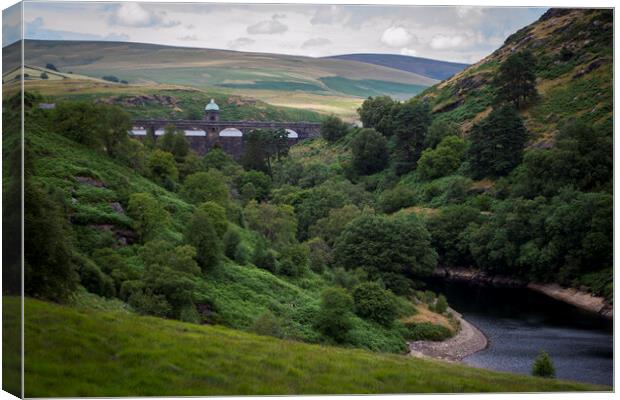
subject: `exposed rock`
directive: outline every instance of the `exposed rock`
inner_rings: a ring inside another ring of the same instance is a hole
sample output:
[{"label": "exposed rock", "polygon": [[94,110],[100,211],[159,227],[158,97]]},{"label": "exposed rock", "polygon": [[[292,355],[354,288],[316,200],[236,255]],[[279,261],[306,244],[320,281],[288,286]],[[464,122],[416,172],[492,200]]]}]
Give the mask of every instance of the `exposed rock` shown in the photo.
[{"label": "exposed rock", "polygon": [[121,246],[125,246],[133,244],[138,241],[138,237],[136,233],[130,230],[118,227],[112,224],[100,224],[96,225],[91,225],[100,230],[112,232],[116,238],[119,245]]},{"label": "exposed rock", "polygon": [[97,102],[108,104],[113,104],[125,106],[137,106],[160,105],[176,108],[178,101],[175,97],[167,95],[154,94],[152,95],[120,96],[114,96],[97,100]]},{"label": "exposed rock", "polygon": [[598,68],[604,63],[601,59],[597,59],[590,63],[587,67],[583,68],[580,70],[574,75],[573,75],[572,79],[576,79],[584,75],[589,73]]}]

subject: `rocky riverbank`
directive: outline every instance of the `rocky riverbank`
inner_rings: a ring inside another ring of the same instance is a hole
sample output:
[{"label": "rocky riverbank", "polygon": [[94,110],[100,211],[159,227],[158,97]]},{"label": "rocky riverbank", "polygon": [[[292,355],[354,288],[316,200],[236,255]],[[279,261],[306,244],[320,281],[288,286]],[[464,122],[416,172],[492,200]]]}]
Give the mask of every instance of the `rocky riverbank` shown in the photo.
[{"label": "rocky riverbank", "polygon": [[417,341],[408,343],[411,356],[418,357],[425,357],[457,362],[468,356],[486,348],[488,344],[486,336],[477,328],[472,324],[465,320],[462,315],[451,309],[449,310],[459,322],[460,328],[457,334],[451,338],[440,342],[428,341]]},{"label": "rocky riverbank", "polygon": [[573,288],[565,288],[555,284],[545,284],[525,281],[509,277],[497,275],[491,275],[479,270],[464,268],[452,268],[438,267],[435,271],[435,276],[441,277],[446,279],[461,280],[479,284],[485,284],[502,287],[524,287],[546,295],[555,299],[572,305],[584,310],[598,314],[607,319],[613,319],[613,306],[607,302],[604,298],[595,296],[589,293]]}]

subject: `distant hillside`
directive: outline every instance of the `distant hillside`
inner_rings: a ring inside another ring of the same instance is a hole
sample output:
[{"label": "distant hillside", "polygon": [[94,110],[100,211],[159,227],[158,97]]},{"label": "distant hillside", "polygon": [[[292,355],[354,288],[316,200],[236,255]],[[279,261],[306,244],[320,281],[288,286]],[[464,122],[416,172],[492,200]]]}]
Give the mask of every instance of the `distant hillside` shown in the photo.
[{"label": "distant hillside", "polygon": [[[215,87],[224,88],[239,94],[258,91],[301,92],[335,95],[343,95],[364,98],[372,95],[385,94],[401,98],[411,97],[437,81],[432,78],[415,73],[356,61],[304,57],[275,54],[251,53],[223,50],[175,47],[149,44],[114,42],[76,41],[51,41],[27,40],[25,44],[26,64],[40,67],[51,63],[64,72],[69,71],[97,78],[111,74],[130,83],[153,82],[191,86],[201,88]],[[8,46],[5,50],[7,62],[19,55],[18,46]]]},{"label": "distant hillside", "polygon": [[590,124],[603,125],[612,130],[613,115],[613,10],[589,9],[550,9],[537,21],[521,29],[506,39],[504,45],[487,57],[451,78],[427,90],[420,95],[430,102],[435,116],[459,123],[465,132],[490,112],[494,102],[495,91],[492,81],[501,62],[512,53],[527,50],[532,52],[536,60],[537,89],[540,96],[540,100],[522,112],[527,128],[534,137],[533,145],[546,146],[550,144],[559,125],[571,118],[579,118]]},{"label": "distant hillside", "polygon": [[424,58],[391,54],[347,54],[343,55],[325,57],[328,59],[334,59],[355,61],[384,66],[400,70],[414,73],[439,80],[444,80],[463,70],[470,65],[466,64],[450,62]]}]

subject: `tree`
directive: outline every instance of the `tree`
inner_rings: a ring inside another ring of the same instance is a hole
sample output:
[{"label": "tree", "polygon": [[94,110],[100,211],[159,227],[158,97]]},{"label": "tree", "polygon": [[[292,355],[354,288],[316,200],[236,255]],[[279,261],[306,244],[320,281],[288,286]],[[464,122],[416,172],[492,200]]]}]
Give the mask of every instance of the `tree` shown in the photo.
[{"label": "tree", "polygon": [[49,77],[47,73],[46,72],[42,72],[40,75],[41,79],[45,80],[49,79]]},{"label": "tree", "polygon": [[186,157],[189,151],[189,144],[183,130],[178,129],[173,125],[167,125],[164,129],[164,135],[161,136],[157,142],[157,147],[164,151],[168,152],[174,155],[175,160],[179,163]]},{"label": "tree", "polygon": [[57,71],[58,73],[58,71],[57,67],[53,64],[49,63],[47,63],[45,68],[49,70]]},{"label": "tree", "polygon": [[448,136],[443,139],[435,149],[429,148],[423,151],[421,156],[417,163],[417,171],[420,178],[426,180],[430,180],[455,173],[463,161],[466,151],[466,144],[464,140],[456,136]]},{"label": "tree", "polygon": [[448,304],[447,299],[444,294],[440,294],[438,297],[434,308],[436,313],[443,314],[447,311],[448,307]]},{"label": "tree", "polygon": [[226,214],[226,210],[221,206],[215,202],[211,201],[208,201],[201,204],[198,209],[206,213],[210,218],[213,226],[216,232],[220,238],[223,238],[227,230],[229,225]]},{"label": "tree", "polygon": [[203,171],[203,164],[201,159],[197,153],[190,150],[180,163],[178,164],[179,176],[181,181],[184,181],[187,176]]},{"label": "tree", "polygon": [[242,188],[246,185],[252,185],[255,191],[255,195],[254,199],[261,201],[267,200],[270,194],[272,183],[271,178],[266,174],[260,171],[252,170],[242,174],[240,182],[240,187]]},{"label": "tree", "polygon": [[352,165],[355,171],[361,175],[369,175],[384,169],[388,162],[388,157],[387,142],[385,138],[373,129],[363,129],[356,134],[351,141],[352,159]]},{"label": "tree", "polygon": [[546,378],[555,378],[555,368],[551,359],[549,355],[545,351],[541,351],[535,360],[532,369],[532,375],[541,377]]},{"label": "tree", "polygon": [[371,320],[388,327],[392,325],[397,315],[397,305],[395,296],[391,291],[383,289],[377,282],[367,282],[359,285],[353,290],[353,297],[355,305],[355,313],[362,318]]},{"label": "tree", "polygon": [[278,248],[284,248],[296,242],[297,221],[293,207],[286,205],[275,205],[267,203],[257,203],[254,199],[248,203],[244,209],[244,215],[250,229],[257,231],[270,242]]},{"label": "tree", "polygon": [[342,207],[329,210],[328,214],[326,217],[318,219],[310,228],[310,236],[317,236],[322,238],[329,246],[333,246],[337,238],[344,229],[347,224],[361,215],[363,211],[353,204],[349,204]]},{"label": "tree", "polygon": [[308,269],[308,265],[309,249],[305,245],[296,243],[298,244],[292,244],[285,247],[281,250],[279,260],[279,273],[293,277],[302,276]]},{"label": "tree", "polygon": [[217,265],[220,261],[223,254],[223,243],[214,226],[212,216],[207,212],[199,208],[194,213],[188,222],[185,234],[185,241],[196,249],[197,253],[196,258],[202,270],[205,271]]},{"label": "tree", "polygon": [[227,206],[229,202],[229,190],[224,175],[219,171],[212,168],[205,172],[200,172],[187,176],[180,189],[180,195],[186,200],[194,204],[198,204],[209,201],[213,201],[223,207]]},{"label": "tree", "polygon": [[353,308],[353,300],[346,290],[339,288],[329,288],[322,291],[321,298],[320,309],[316,317],[314,324],[317,330],[341,344],[346,341],[348,334],[352,327],[352,323],[351,312]]},{"label": "tree", "polygon": [[322,273],[328,265],[330,265],[333,260],[333,257],[331,249],[327,243],[323,239],[319,237],[315,237],[303,243],[308,249],[309,253],[308,258],[310,267],[314,272],[318,273]]},{"label": "tree", "polygon": [[394,134],[396,135],[395,160],[395,171],[397,175],[402,175],[414,169],[417,161],[424,147],[428,129],[432,121],[430,105],[425,101],[409,101],[398,108],[394,116]]},{"label": "tree", "polygon": [[414,205],[416,200],[416,192],[410,187],[402,185],[399,185],[394,188],[386,190],[380,195],[378,205],[380,210],[386,213],[392,213],[406,207]]},{"label": "tree", "polygon": [[129,140],[128,133],[131,129],[131,120],[130,115],[117,106],[101,104],[97,108],[97,115],[98,121],[95,127],[105,150],[110,157],[118,157],[123,144]]},{"label": "tree", "polygon": [[522,161],[523,151],[527,138],[527,132],[520,116],[512,106],[506,105],[492,110],[488,117],[474,126],[470,134],[470,144],[468,156],[472,173],[475,178],[494,177],[506,175]]},{"label": "tree", "polygon": [[168,188],[176,182],[178,178],[178,170],[175,162],[174,157],[171,153],[156,149],[151,154],[147,162],[147,169],[151,178],[157,183]]},{"label": "tree", "polygon": [[347,134],[349,129],[348,125],[335,115],[331,115],[324,120],[321,125],[320,131],[323,138],[329,142],[334,142],[342,138]]},{"label": "tree", "polygon": [[260,315],[254,322],[251,328],[251,331],[259,335],[268,336],[279,338],[283,338],[284,334],[283,330],[281,326],[281,322],[271,311],[267,310]]},{"label": "tree", "polygon": [[99,123],[96,108],[92,103],[84,102],[61,102],[56,107],[53,114],[53,126],[56,131],[62,135],[77,142],[93,148],[99,148],[101,144],[101,139],[96,133],[97,124]]},{"label": "tree", "polygon": [[528,50],[510,54],[501,64],[494,82],[498,92],[497,97],[499,101],[503,101],[511,103],[518,109],[522,109],[538,97],[536,89],[536,77],[535,73],[536,65],[536,61],[532,53]]},{"label": "tree", "polygon": [[139,236],[143,242],[151,240],[168,227],[170,223],[170,215],[153,196],[147,193],[133,193],[129,199],[127,211],[128,216],[132,218],[133,222],[133,229]]},{"label": "tree", "polygon": [[424,143],[424,148],[435,148],[445,137],[452,136],[456,136],[460,137],[461,133],[458,124],[453,122],[443,119],[435,118],[432,122],[428,128],[427,134]]},{"label": "tree", "polygon": [[280,160],[282,156],[286,154],[288,146],[288,133],[283,129],[267,130],[269,129],[256,129],[243,136],[245,149],[242,158],[242,165],[247,170],[256,170],[264,172],[272,176],[272,165],[274,160]]},{"label": "tree", "polygon": [[372,279],[383,279],[389,289],[399,290],[394,287],[395,277],[414,278],[430,274],[436,266],[437,254],[431,246],[429,233],[415,215],[415,213],[405,217],[393,218],[377,215],[364,215],[349,223],[336,241],[334,251],[336,264],[349,269],[360,267],[366,270]]},{"label": "tree", "polygon": [[379,96],[374,98],[370,97],[364,101],[361,107],[357,111],[363,124],[364,128],[373,128],[384,135],[390,135],[393,133],[384,128],[388,125],[387,121],[390,117],[393,108],[396,102],[388,96]]}]

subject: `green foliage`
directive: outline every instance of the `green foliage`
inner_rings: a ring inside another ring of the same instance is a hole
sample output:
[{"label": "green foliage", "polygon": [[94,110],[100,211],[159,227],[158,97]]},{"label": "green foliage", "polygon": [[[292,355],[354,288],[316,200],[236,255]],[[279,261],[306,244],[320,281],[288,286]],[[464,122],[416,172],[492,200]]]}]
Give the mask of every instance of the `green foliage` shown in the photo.
[{"label": "green foliage", "polygon": [[328,288],[322,292],[321,297],[320,309],[315,320],[315,326],[317,330],[339,343],[345,342],[349,332],[352,327],[352,320],[351,316],[353,307],[353,300],[346,290],[337,288]]},{"label": "green foliage", "polygon": [[132,225],[134,230],[143,242],[153,239],[170,225],[170,215],[152,195],[147,193],[135,193],[130,196],[128,204],[127,212],[133,221]]},{"label": "green foliage", "polygon": [[302,244],[292,244],[283,248],[280,252],[278,273],[293,277],[301,276],[308,271],[309,255],[309,248]]},{"label": "green foliage", "polygon": [[537,99],[538,95],[536,89],[536,61],[532,53],[528,50],[510,54],[502,63],[495,78],[494,84],[498,89],[498,100],[512,103],[518,109],[522,109],[533,101]]},{"label": "green foliage", "polygon": [[267,130],[269,129],[255,129],[244,135],[244,153],[241,160],[243,167],[247,170],[257,170],[272,175],[272,165],[274,161],[279,160],[288,152],[288,133],[283,129]]},{"label": "green foliage", "polygon": [[187,177],[180,189],[181,196],[189,202],[194,204],[198,204],[210,201],[214,202],[223,207],[227,207],[229,200],[229,190],[224,175],[218,170],[210,169],[205,172],[198,172]]},{"label": "green foliage", "polygon": [[447,136],[439,143],[435,149],[427,149],[423,151],[421,156],[417,163],[417,172],[421,179],[426,180],[430,180],[449,175],[455,173],[460,166],[464,158],[466,150],[466,142],[458,136]]},{"label": "green foliage", "polygon": [[157,140],[157,147],[164,151],[172,154],[178,163],[182,162],[189,152],[189,144],[183,130],[177,129],[172,125],[167,125],[164,130],[164,135]]},{"label": "green foliage", "polygon": [[393,111],[393,117],[394,123],[393,128],[395,135],[394,164],[394,168],[397,175],[403,175],[414,169],[423,149],[426,140],[427,132],[432,120],[430,105],[425,101],[409,101],[397,107]]},{"label": "green foliage", "polygon": [[392,109],[396,103],[394,101],[390,96],[379,96],[374,98],[370,97],[364,101],[361,107],[357,110],[364,127],[367,128],[373,128],[385,135],[389,135],[393,133],[386,129],[389,125],[389,117]]},{"label": "green foliage", "polygon": [[333,142],[337,141],[347,135],[349,129],[348,125],[335,115],[331,115],[322,122],[320,131],[323,138],[329,142]]},{"label": "green foliage", "polygon": [[416,194],[414,190],[404,185],[399,185],[392,189],[389,189],[382,192],[379,198],[378,205],[380,210],[385,213],[392,213],[404,208],[414,205],[416,200]]},{"label": "green foliage", "polygon": [[330,209],[327,216],[319,219],[310,227],[309,231],[311,236],[317,236],[322,238],[329,246],[333,246],[337,238],[341,233],[346,225],[351,221],[362,215],[362,211],[356,206],[352,204],[348,204],[343,207],[339,208]]},{"label": "green foliage", "polygon": [[430,216],[426,222],[426,226],[431,236],[431,242],[433,247],[437,252],[439,257],[439,261],[442,265],[457,266],[467,266],[472,265],[473,261],[469,248],[469,238],[467,229],[470,224],[483,223],[484,217],[479,210],[466,205],[459,204],[445,207],[435,214]]},{"label": "green foliage", "polygon": [[258,317],[252,326],[251,331],[259,335],[281,338],[284,336],[280,321],[271,311],[267,310]]},{"label": "green foliage", "polygon": [[174,184],[178,178],[178,171],[174,157],[172,153],[167,152],[158,149],[156,150],[152,151],[147,161],[147,169],[151,178],[160,185],[170,190],[174,189]]},{"label": "green foliage", "polygon": [[523,149],[527,139],[527,132],[519,115],[512,106],[503,106],[490,112],[488,117],[473,127],[470,136],[471,143],[468,153],[468,158],[473,176],[477,178],[502,176],[507,174],[522,161]]},{"label": "green foliage", "polygon": [[194,213],[188,222],[185,234],[185,241],[196,248],[197,252],[197,260],[203,271],[205,271],[217,265],[220,261],[223,254],[223,243],[215,227],[212,214],[199,208]]},{"label": "green foliage", "polygon": [[202,204],[197,208],[210,218],[211,224],[220,238],[223,238],[228,229],[229,224],[227,218],[225,209],[214,201],[208,201]]},{"label": "green foliage", "polygon": [[385,326],[391,326],[397,316],[397,306],[396,299],[392,292],[384,289],[377,282],[368,282],[358,285],[353,291],[353,296],[355,307],[355,313],[360,317],[374,321]]},{"label": "green foliage", "polygon": [[116,293],[114,281],[109,276],[102,272],[98,266],[86,257],[78,256],[76,260],[77,267],[77,271],[79,275],[80,284],[90,292],[106,298],[113,297]]},{"label": "green foliage", "polygon": [[451,337],[453,334],[449,329],[441,325],[437,325],[424,322],[426,323],[409,323],[405,325],[406,329],[406,339],[412,341],[428,340],[429,341],[442,341]]},{"label": "green foliage", "polygon": [[313,271],[317,273],[321,273],[332,263],[333,259],[332,251],[328,244],[320,237],[314,237],[304,243],[307,247],[309,251],[308,259],[310,267]]},{"label": "green foliage", "polygon": [[269,249],[267,242],[262,238],[256,243],[254,252],[252,256],[252,263],[258,267],[264,269],[273,273],[277,273],[278,267],[276,256],[273,250]]},{"label": "green foliage", "polygon": [[448,304],[447,299],[444,294],[440,294],[438,297],[434,307],[434,310],[436,313],[443,314],[447,311],[448,307]]},{"label": "green foliage", "polygon": [[371,278],[377,279],[386,278],[386,287],[397,290],[389,276],[395,274],[399,276],[417,277],[429,274],[435,268],[437,260],[437,254],[430,244],[430,236],[427,230],[414,215],[398,218],[391,218],[375,215],[364,215],[349,223],[335,242],[335,263],[349,269],[361,267],[367,270]]},{"label": "green foliage", "polygon": [[356,133],[351,142],[352,157],[352,164],[355,171],[361,175],[368,175],[382,170],[387,165],[388,161],[387,140],[380,134],[372,129],[363,129]]},{"label": "green foliage", "polygon": [[456,123],[439,118],[435,118],[432,122],[428,128],[427,134],[425,138],[424,147],[427,148],[434,148],[445,138],[451,136],[456,136],[460,137],[461,135],[459,127]]},{"label": "green foliage", "polygon": [[[254,199],[259,201],[263,201],[269,199],[272,184],[271,177],[260,171],[252,170],[243,174],[241,177],[239,186],[245,194],[244,199],[248,201]],[[250,197],[248,193],[249,189],[246,185],[250,185],[254,190],[254,196]]]},{"label": "green foliage", "polygon": [[541,351],[535,360],[532,369],[532,375],[541,377],[546,378],[555,378],[555,368],[551,359],[549,355],[545,351]]},{"label": "green foliage", "polygon": [[253,200],[248,203],[244,209],[244,215],[247,223],[250,228],[258,232],[272,244],[278,248],[284,248],[296,242],[297,219],[296,219],[293,207],[286,205],[276,205],[268,203],[258,203]]}]

